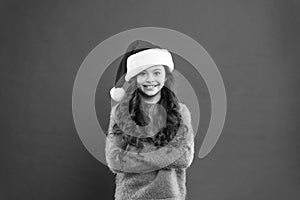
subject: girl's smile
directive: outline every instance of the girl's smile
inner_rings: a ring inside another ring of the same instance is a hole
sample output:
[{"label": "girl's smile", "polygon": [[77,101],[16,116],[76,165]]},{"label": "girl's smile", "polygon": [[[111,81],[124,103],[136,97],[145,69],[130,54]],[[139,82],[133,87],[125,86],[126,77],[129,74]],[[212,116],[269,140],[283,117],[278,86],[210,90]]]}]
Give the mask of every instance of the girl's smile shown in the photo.
[{"label": "girl's smile", "polygon": [[143,87],[147,90],[151,90],[158,86],[159,84],[155,85],[143,85]]},{"label": "girl's smile", "polygon": [[138,86],[142,93],[143,93],[142,97],[145,101],[154,103],[158,101],[160,98],[160,91],[164,85],[166,78],[166,73],[163,65],[156,65],[151,67],[150,67],[145,70],[141,72],[137,75],[137,80]]}]

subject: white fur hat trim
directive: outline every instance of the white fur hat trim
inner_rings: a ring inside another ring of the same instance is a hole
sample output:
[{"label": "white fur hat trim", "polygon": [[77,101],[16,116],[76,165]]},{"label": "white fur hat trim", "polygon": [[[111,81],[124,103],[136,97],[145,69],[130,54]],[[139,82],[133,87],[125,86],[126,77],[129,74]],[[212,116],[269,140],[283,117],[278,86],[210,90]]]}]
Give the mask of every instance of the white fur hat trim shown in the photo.
[{"label": "white fur hat trim", "polygon": [[169,67],[171,73],[173,71],[174,67],[174,65],[171,53],[167,50],[163,49],[148,49],[129,56],[127,60],[127,72],[125,78],[126,81],[129,81],[130,79],[144,70],[152,66],[157,65],[165,65]]}]

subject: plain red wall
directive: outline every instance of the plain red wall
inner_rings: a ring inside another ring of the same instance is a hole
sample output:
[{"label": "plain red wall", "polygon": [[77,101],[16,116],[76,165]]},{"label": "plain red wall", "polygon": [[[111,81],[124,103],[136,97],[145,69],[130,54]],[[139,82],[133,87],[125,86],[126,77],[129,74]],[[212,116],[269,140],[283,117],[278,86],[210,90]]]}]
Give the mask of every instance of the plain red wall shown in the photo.
[{"label": "plain red wall", "polygon": [[[1,104],[0,165],[0,199],[112,199],[114,190],[114,178],[107,168],[91,156],[81,142],[76,132],[72,116],[72,89],[76,74],[83,60],[93,48],[108,37],[131,28],[150,26],[170,28],[186,34],[198,41],[209,53],[219,68],[226,88],[228,104],[227,118],[221,138],[209,156],[202,160],[195,157],[194,163],[188,170],[187,185],[189,199],[250,199],[300,199],[299,130],[299,102],[300,98],[299,87],[299,66],[300,4],[296,1],[182,1],[175,0],[153,1],[128,1],[2,1],[0,5],[1,26],[0,39],[0,100]],[[106,80],[107,88],[102,99],[97,92],[97,106],[101,108],[102,103],[109,102],[108,92],[114,72],[112,68]],[[103,126],[107,125],[109,106],[99,114]],[[207,129],[209,117],[205,116],[200,128],[204,131]],[[204,105],[209,105],[208,91],[202,91]],[[195,150],[199,150],[203,136],[198,136]],[[210,107],[205,107],[204,114],[209,114]]]}]

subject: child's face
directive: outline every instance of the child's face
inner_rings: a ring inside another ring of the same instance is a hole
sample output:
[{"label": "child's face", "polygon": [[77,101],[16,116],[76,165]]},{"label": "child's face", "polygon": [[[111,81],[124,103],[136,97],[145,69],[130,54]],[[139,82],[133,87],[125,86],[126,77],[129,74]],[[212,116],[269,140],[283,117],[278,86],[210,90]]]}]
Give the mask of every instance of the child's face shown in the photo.
[{"label": "child's face", "polygon": [[163,65],[156,65],[151,67],[150,67],[145,70],[141,72],[137,75],[137,83],[142,92],[146,94],[147,96],[152,97],[159,93],[162,88],[164,85],[166,78],[166,73]]}]

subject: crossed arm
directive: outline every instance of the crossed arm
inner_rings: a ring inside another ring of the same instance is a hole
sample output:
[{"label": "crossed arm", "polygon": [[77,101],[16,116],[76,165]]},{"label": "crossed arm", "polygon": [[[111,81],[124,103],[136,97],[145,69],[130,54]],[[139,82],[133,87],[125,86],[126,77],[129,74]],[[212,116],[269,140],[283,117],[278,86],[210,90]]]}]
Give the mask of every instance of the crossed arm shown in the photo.
[{"label": "crossed arm", "polygon": [[[115,106],[111,111],[109,128],[108,133],[109,133],[106,139],[106,145],[105,149],[106,155],[106,159],[108,166],[114,173],[118,172],[137,173],[144,173],[160,169],[182,168],[186,168],[190,166],[194,157],[194,134],[191,123],[191,115],[188,109],[184,104],[180,104],[181,108],[181,113],[184,124],[188,127],[188,131],[175,136],[171,142],[171,143],[166,146],[150,152],[143,153],[139,153],[135,151],[127,151],[120,148],[118,144],[121,142],[121,138],[110,133],[112,132],[112,128],[115,123],[114,116]],[[180,144],[176,146],[173,146],[172,143]]]}]

